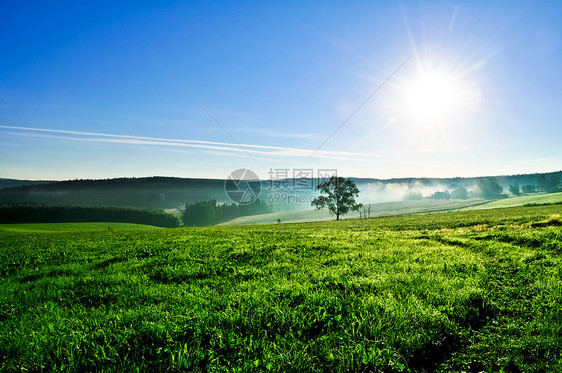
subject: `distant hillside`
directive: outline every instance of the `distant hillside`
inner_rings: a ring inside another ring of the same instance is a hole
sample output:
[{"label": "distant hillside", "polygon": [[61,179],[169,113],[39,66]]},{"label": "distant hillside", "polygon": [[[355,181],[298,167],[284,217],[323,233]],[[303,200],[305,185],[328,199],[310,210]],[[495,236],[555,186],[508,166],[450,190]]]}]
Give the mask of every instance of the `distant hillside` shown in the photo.
[{"label": "distant hillside", "polygon": [[[10,180],[0,179],[0,203],[25,203],[55,205],[77,205],[82,206],[103,205],[135,207],[157,209],[172,209],[189,203],[214,199],[220,203],[231,203],[225,192],[225,180],[164,177],[149,177],[147,178],[122,178],[98,180],[74,180],[54,182]],[[474,178],[408,178],[392,179],[352,178],[360,190],[359,201],[365,204],[400,201],[410,198],[415,199],[430,197],[436,192],[449,193],[459,188],[463,188],[474,198],[478,197],[478,183],[484,180],[495,180],[502,190],[503,196],[511,196],[510,187],[515,186],[525,194],[524,186],[533,191],[540,189],[541,181],[551,183],[548,192],[561,191],[562,171],[548,173]],[[289,211],[310,209],[310,199],[317,194],[314,186],[318,184],[318,179],[308,179],[310,188],[293,188],[293,180],[280,181],[262,180],[262,189],[259,200],[272,204],[272,211]]]},{"label": "distant hillside", "polygon": [[359,198],[364,203],[390,202],[404,200],[409,195],[419,196],[421,198],[429,197],[436,192],[451,192],[456,189],[463,188],[467,190],[471,197],[479,197],[479,182],[495,180],[501,188],[504,197],[515,195],[510,191],[517,189],[522,193],[532,193],[536,191],[551,192],[562,191],[562,171],[528,174],[491,176],[462,178],[400,178],[381,180],[383,179],[352,178],[361,191]]},{"label": "distant hillside", "polygon": [[35,185],[51,183],[54,181],[44,181],[30,180],[26,180],[10,179],[0,178],[0,189],[16,187],[30,185]]},{"label": "distant hillside", "polygon": [[0,190],[0,203],[28,203],[54,205],[80,205],[84,206],[99,205],[125,206],[163,209],[176,207],[189,202],[212,199],[226,203],[227,197],[224,191],[224,181],[212,179],[190,179],[166,177],[150,177],[148,178],[122,178],[99,180],[73,180],[17,186]]}]

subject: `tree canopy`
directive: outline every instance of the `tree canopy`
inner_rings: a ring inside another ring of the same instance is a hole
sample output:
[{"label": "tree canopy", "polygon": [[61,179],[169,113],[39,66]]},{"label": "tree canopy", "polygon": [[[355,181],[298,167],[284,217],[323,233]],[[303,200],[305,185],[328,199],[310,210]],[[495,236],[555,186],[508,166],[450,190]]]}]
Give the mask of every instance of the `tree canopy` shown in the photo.
[{"label": "tree canopy", "polygon": [[184,226],[205,226],[212,225],[227,221],[242,216],[267,213],[271,212],[271,206],[257,199],[252,203],[243,205],[234,203],[219,203],[215,200],[201,201],[186,204],[183,218]]},{"label": "tree canopy", "polygon": [[558,186],[560,182],[558,173],[553,173],[551,174],[539,174],[537,178],[537,189],[546,192],[556,192],[560,190]]},{"label": "tree canopy", "polygon": [[483,178],[477,181],[477,188],[481,197],[487,199],[495,199],[507,197],[506,195],[502,194],[503,189],[495,178]]},{"label": "tree canopy", "polygon": [[339,220],[340,216],[352,211],[358,211],[363,205],[356,203],[355,198],[358,197],[359,191],[357,187],[353,181],[342,177],[332,176],[330,179],[318,185],[317,187],[323,195],[314,198],[311,203],[318,210],[326,207],[331,213],[336,215],[336,220]]}]

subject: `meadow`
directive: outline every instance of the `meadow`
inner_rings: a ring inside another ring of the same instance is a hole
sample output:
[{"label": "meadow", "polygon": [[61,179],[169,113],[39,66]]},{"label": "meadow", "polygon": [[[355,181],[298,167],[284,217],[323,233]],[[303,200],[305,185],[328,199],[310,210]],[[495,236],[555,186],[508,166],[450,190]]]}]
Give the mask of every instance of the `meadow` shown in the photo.
[{"label": "meadow", "polygon": [[[425,198],[420,200],[411,200],[368,204],[364,204],[364,211],[370,210],[370,217],[377,217],[401,215],[419,213],[444,211],[462,209],[487,203],[487,201],[481,199],[459,200],[437,200]],[[279,221],[282,223],[297,223],[317,221],[330,221],[335,219],[327,209],[315,210],[308,204],[304,204],[305,210],[287,211],[252,215],[239,217],[219,225],[241,225],[264,224],[273,224]],[[358,211],[353,211],[341,217],[343,219],[357,219],[363,217]]]},{"label": "meadow", "polygon": [[[438,199],[425,198],[418,200],[409,200],[368,204],[365,204],[365,209],[370,208],[370,217],[381,217],[420,213],[430,213],[444,211],[462,211],[529,206],[535,205],[558,204],[562,203],[562,193],[534,193],[530,195],[506,198],[491,201],[479,198],[473,198],[465,200],[446,199],[442,200]],[[279,219],[281,223],[293,223],[317,221],[329,221],[335,219],[326,209],[317,211],[310,208],[306,210],[289,211],[243,216],[221,224],[228,225],[275,224]],[[356,219],[362,217],[358,212],[351,212],[342,219]],[[170,209],[166,211],[181,216],[181,214]]]},{"label": "meadow", "polygon": [[185,371],[239,372],[244,371],[293,372],[553,372],[562,371],[562,204],[312,223],[161,229],[113,225],[49,227],[10,226],[0,231],[0,371]]},{"label": "meadow", "polygon": [[489,209],[511,207],[554,204],[558,204],[562,203],[562,192],[557,193],[535,194],[524,196],[514,197],[510,198],[502,199],[486,203],[468,207],[467,207],[462,210],[468,210]]},{"label": "meadow", "polygon": [[86,223],[58,223],[54,224],[50,223],[39,223],[17,224],[0,224],[0,231],[7,232],[19,232],[26,233],[41,232],[45,233],[50,232],[75,232],[96,231],[109,232],[113,231],[144,230],[160,229],[161,228],[149,225],[126,223],[101,222],[90,222]]}]

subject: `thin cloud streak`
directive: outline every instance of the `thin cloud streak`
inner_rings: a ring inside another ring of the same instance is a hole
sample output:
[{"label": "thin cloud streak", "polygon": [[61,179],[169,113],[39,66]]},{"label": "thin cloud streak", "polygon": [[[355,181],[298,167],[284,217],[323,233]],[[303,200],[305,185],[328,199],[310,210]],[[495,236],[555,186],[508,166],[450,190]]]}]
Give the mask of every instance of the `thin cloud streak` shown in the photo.
[{"label": "thin cloud streak", "polygon": [[[185,147],[216,150],[228,151],[240,153],[246,151],[255,154],[269,156],[304,157],[310,153],[311,149],[303,149],[284,147],[244,144],[246,150],[240,148],[238,144],[195,140],[188,140],[119,135],[100,133],[53,129],[48,129],[0,125],[0,128],[24,131],[35,133],[37,138],[37,132],[44,133],[39,137],[52,138],[71,141],[116,143],[132,145],[147,145],[177,147]],[[334,152],[322,151],[318,156],[322,158],[361,161],[370,161],[364,158],[378,158],[383,156],[370,153]],[[14,135],[30,135],[29,133],[15,132],[10,133]],[[83,136],[83,137],[60,136],[52,134],[61,134]]]},{"label": "thin cloud streak", "polygon": [[310,139],[318,136],[318,134],[312,133],[301,133],[303,134],[295,133],[287,133],[279,132],[271,130],[259,128],[243,128],[237,130],[240,132],[244,132],[256,134],[261,134],[265,136],[276,138],[282,138],[305,139]]},{"label": "thin cloud streak", "polygon": [[[0,125],[0,129],[18,130],[23,132],[8,131],[7,133],[17,136],[29,136],[56,139],[70,141],[91,142],[168,147],[176,149],[182,147],[220,151],[223,155],[227,152],[241,153],[249,152],[255,155],[274,157],[307,157],[310,153],[311,149],[304,149],[285,147],[261,145],[243,144],[246,149],[241,149],[238,144],[197,140],[172,139],[164,138],[109,134],[103,133],[75,131],[70,130],[24,127]],[[382,151],[377,154],[372,153],[334,151],[327,151],[321,150],[317,152],[319,158],[363,162],[382,161],[390,155],[436,152],[449,149],[431,148],[427,149],[420,149],[389,151]],[[62,136],[54,134],[74,135],[82,137]],[[415,162],[405,162],[409,164],[419,164]]]}]

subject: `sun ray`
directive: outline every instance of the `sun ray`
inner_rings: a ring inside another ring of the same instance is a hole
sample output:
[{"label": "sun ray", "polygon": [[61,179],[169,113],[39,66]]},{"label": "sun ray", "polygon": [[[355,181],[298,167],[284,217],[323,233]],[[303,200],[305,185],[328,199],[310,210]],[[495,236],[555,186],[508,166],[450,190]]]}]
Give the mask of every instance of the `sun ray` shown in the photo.
[{"label": "sun ray", "polygon": [[455,77],[440,71],[425,71],[405,87],[404,103],[406,114],[412,118],[423,123],[434,122],[441,122],[448,118],[458,110],[462,100],[462,89]]},{"label": "sun ray", "polygon": [[417,61],[417,65],[404,74],[393,86],[393,90],[387,102],[388,117],[392,119],[393,125],[400,127],[402,132],[407,131],[413,134],[436,132],[448,133],[452,134],[460,126],[468,122],[477,110],[481,99],[481,92],[471,73],[471,68],[442,59],[432,58],[426,54],[420,56]]}]

